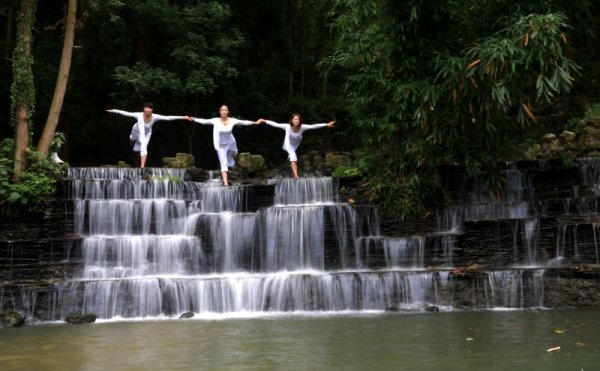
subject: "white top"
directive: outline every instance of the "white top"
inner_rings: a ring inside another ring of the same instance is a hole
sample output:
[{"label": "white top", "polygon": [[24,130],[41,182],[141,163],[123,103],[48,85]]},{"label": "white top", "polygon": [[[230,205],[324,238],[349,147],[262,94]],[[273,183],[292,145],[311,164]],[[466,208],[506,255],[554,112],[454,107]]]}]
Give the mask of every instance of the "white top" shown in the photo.
[{"label": "white top", "polygon": [[227,147],[236,142],[234,136],[233,138],[232,130],[235,125],[239,125],[248,126],[253,124],[253,121],[247,120],[241,120],[234,118],[228,118],[228,124],[224,125],[222,120],[218,116],[217,118],[207,119],[194,118],[193,120],[198,123],[206,125],[213,125],[213,144],[216,151],[221,147]]},{"label": "white top", "polygon": [[153,113],[152,114],[149,122],[145,122],[143,112],[130,112],[114,109],[110,109],[109,112],[116,113],[124,116],[136,118],[138,122],[133,126],[130,139],[136,141],[134,148],[135,151],[140,151],[140,155],[147,155],[147,149],[152,133],[152,127],[155,122],[160,121],[169,121],[181,119],[185,118],[182,116],[166,116]]},{"label": "white top", "polygon": [[326,127],[328,123],[320,123],[311,125],[303,124],[300,126],[300,130],[297,132],[292,131],[292,126],[288,123],[277,123],[266,119],[265,123],[271,126],[279,128],[285,130],[286,133],[283,145],[283,149],[287,151],[291,150],[294,151],[297,149],[300,144],[302,139],[302,135],[305,131],[310,130]]}]

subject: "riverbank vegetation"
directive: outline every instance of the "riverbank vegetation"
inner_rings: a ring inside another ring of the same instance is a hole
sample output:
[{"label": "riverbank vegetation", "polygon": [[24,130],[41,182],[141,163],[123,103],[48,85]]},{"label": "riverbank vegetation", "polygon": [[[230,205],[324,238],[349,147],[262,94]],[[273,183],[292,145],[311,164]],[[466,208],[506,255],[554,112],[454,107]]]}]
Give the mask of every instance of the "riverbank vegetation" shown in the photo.
[{"label": "riverbank vegetation", "polygon": [[[282,2],[247,0],[196,1],[192,0],[66,0],[47,2],[11,0],[0,5],[0,104],[6,108],[0,115],[0,138],[15,138],[2,144],[0,201],[5,204],[24,201],[13,188],[23,187],[28,177],[15,177],[16,163],[26,164],[22,172],[43,185],[26,199],[46,198],[44,175],[52,172],[45,162],[49,136],[60,130],[67,140],[59,155],[73,166],[97,166],[130,159],[129,124],[103,113],[107,107],[139,112],[142,101],[153,100],[158,114],[216,117],[219,104],[229,104],[233,116],[248,119],[263,117],[284,123],[292,112],[301,112],[307,124],[337,119],[336,128],[305,137],[302,149],[353,151],[355,163],[337,172],[361,175],[370,198],[384,211],[401,217],[423,215],[438,193],[436,169],[441,164],[462,164],[472,173],[493,168],[499,161],[522,158],[522,143],[534,143],[546,132],[561,132],[598,102],[600,12],[595,1],[538,0],[490,1],[295,0]],[[180,152],[193,153],[198,167],[213,169],[216,161],[209,130],[184,121],[155,125],[148,166],[162,166],[162,158]],[[263,155],[270,166],[285,162],[279,132],[263,127],[238,129],[238,145],[241,150]],[[56,104],[58,86],[64,82],[63,104]],[[4,149],[15,145],[22,150],[12,153]],[[76,2],[76,18],[69,17]],[[19,157],[25,154],[40,154],[31,158]],[[65,73],[65,58],[71,58]]]}]

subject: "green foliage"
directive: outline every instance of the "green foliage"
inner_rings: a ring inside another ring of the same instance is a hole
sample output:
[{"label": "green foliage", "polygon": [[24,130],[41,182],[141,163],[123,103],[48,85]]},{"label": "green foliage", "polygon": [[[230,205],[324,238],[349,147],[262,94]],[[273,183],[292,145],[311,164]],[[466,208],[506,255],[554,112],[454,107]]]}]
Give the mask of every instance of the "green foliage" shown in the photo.
[{"label": "green foliage", "polygon": [[138,63],[133,66],[118,66],[115,70],[114,78],[121,84],[126,85],[131,87],[136,97],[142,97],[146,94],[155,94],[164,91],[181,89],[181,85],[177,77],[174,73],[158,68],[154,68],[145,63]]},{"label": "green foliage", "polygon": [[445,162],[463,163],[469,168],[487,167],[511,154],[516,129],[536,120],[534,109],[537,102],[549,102],[559,94],[569,93],[579,67],[568,56],[567,24],[565,16],[559,13],[521,15],[517,13],[500,21],[485,34],[460,34],[465,27],[461,22],[473,22],[466,28],[481,29],[475,19],[456,17],[466,11],[461,4],[451,1],[432,2],[408,1],[400,3],[384,0],[361,2],[349,0],[338,0],[331,14],[338,39],[335,52],[321,63],[325,69],[342,69],[346,74],[346,96],[356,125],[362,129],[363,145],[382,149],[370,152],[363,160],[364,172],[375,181],[371,182],[372,191],[383,207],[403,214],[423,211],[428,198],[421,196],[435,188],[434,167]]},{"label": "green foliage", "polygon": [[32,151],[28,153],[28,160],[31,165],[28,170],[24,173],[20,181],[16,183],[11,182],[14,163],[14,141],[11,139],[4,139],[0,144],[0,214],[9,214],[24,210],[30,212],[36,212],[43,211],[48,200],[54,195],[56,188],[56,181],[62,176],[61,167],[47,160],[38,160],[36,152]]},{"label": "green foliage", "polygon": [[332,173],[332,177],[336,178],[345,177],[349,177],[360,176],[361,172],[359,168],[355,166],[350,166],[342,165],[335,168]]},{"label": "green foliage", "polygon": [[596,103],[592,105],[585,111],[584,116],[585,119],[596,118],[600,117],[600,103]]},{"label": "green foliage", "polygon": [[51,147],[53,151],[59,151],[63,144],[65,144],[66,140],[65,134],[59,131],[56,131],[52,141],[51,143]]},{"label": "green foliage", "polygon": [[[137,40],[152,40],[152,44],[144,47],[145,58],[133,65],[125,65],[117,66],[113,77],[121,85],[133,90],[133,96],[138,100],[148,96],[156,96],[163,92],[207,95],[216,89],[219,80],[236,76],[238,72],[233,66],[237,51],[244,41],[239,31],[230,25],[231,12],[228,6],[217,1],[174,4],[158,0],[149,1],[113,2],[108,5],[93,1],[93,7],[96,11],[109,13],[111,22],[118,23]],[[166,40],[160,46],[162,50],[156,50],[155,28],[161,28],[164,32],[160,36]]]},{"label": "green foliage", "polygon": [[390,173],[390,177],[378,176],[372,177],[367,185],[370,191],[370,196],[371,200],[378,203],[383,212],[397,215],[401,220],[407,217],[422,216],[426,211],[427,207],[434,199],[437,191],[429,185],[431,181],[420,176],[419,174],[414,173],[407,176],[393,177]]},{"label": "green foliage", "polygon": [[574,131],[577,125],[582,118],[585,119],[597,118],[600,117],[600,103],[596,103],[589,106],[585,111],[582,116],[578,116],[570,118],[565,126],[565,130]]},{"label": "green foliage", "polygon": [[34,62],[31,50],[33,42],[32,39],[32,30],[34,23],[34,16],[37,2],[33,0],[20,2],[21,8],[19,11],[18,20],[17,41],[13,52],[12,65],[13,80],[10,91],[11,99],[11,123],[15,125],[16,112],[23,104],[27,105],[30,117],[33,115],[35,103],[35,93],[34,80],[32,66]]}]

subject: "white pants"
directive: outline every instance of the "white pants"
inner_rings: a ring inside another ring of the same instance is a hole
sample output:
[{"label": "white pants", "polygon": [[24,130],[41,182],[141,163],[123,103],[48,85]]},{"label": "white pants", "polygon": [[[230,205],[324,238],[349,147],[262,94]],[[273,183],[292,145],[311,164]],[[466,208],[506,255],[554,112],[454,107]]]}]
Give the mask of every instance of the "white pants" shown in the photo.
[{"label": "white pants", "polygon": [[228,167],[233,167],[235,164],[235,157],[238,153],[237,146],[233,143],[227,146],[221,146],[217,149],[217,153],[220,165],[220,171],[228,171]]},{"label": "white pants", "polygon": [[282,148],[288,153],[288,157],[290,162],[297,162],[297,157],[296,150],[293,146],[288,144],[284,144]]},{"label": "white pants", "polygon": [[297,155],[295,151],[296,150],[290,149],[286,149],[286,150],[288,153],[288,157],[290,162],[297,162]]}]

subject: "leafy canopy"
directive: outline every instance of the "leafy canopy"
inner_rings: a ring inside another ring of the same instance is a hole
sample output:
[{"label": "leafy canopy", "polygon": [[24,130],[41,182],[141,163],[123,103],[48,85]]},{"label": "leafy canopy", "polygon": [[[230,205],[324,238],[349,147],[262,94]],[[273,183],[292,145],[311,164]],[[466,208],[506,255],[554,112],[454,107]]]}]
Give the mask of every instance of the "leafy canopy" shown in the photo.
[{"label": "leafy canopy", "polygon": [[356,125],[362,129],[363,144],[380,150],[366,152],[360,164],[373,180],[370,184],[374,199],[382,200],[384,208],[404,215],[422,213],[435,186],[435,166],[449,162],[464,163],[474,171],[482,164],[490,165],[507,155],[507,144],[512,142],[515,129],[535,121],[535,104],[549,102],[558,95],[569,92],[578,68],[568,55],[567,19],[562,13],[524,14],[517,13],[490,28],[488,33],[460,33],[462,29],[480,29],[477,18],[465,25],[466,4],[453,1],[425,2],[414,0],[399,2],[384,0],[369,1],[337,0],[331,14],[337,42],[334,52],[321,63],[325,69],[342,69],[346,75],[345,91]]}]

